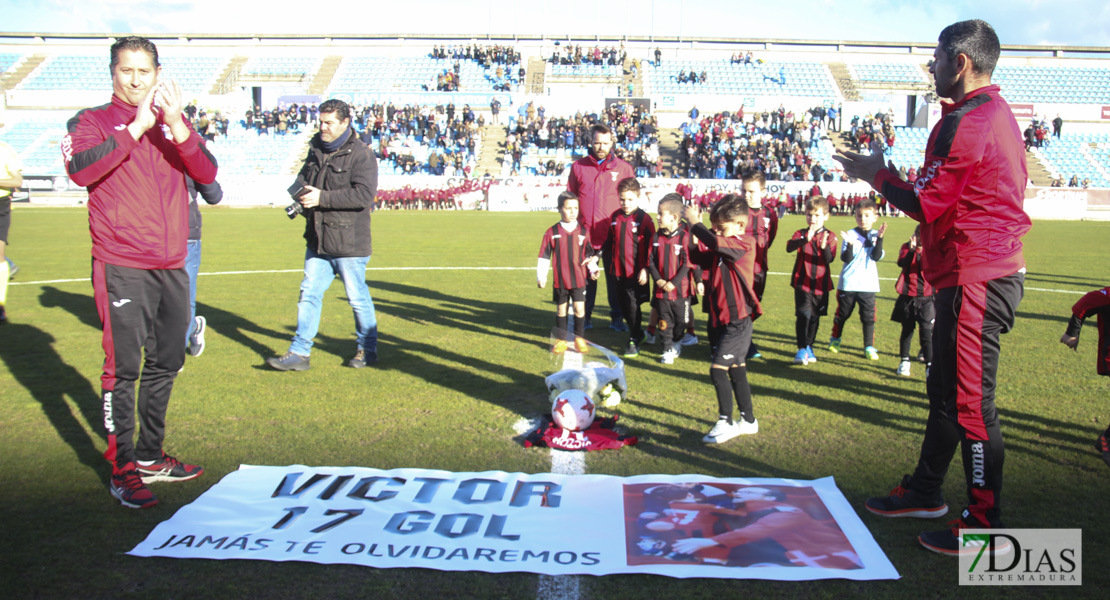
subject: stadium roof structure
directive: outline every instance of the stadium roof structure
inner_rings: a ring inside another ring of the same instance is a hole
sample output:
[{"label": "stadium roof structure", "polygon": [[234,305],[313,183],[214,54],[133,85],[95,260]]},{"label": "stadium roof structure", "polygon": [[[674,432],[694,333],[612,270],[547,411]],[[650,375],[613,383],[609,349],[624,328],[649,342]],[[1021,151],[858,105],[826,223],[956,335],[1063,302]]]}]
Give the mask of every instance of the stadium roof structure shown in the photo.
[{"label": "stadium roof structure", "polygon": [[[411,41],[428,43],[447,42],[534,42],[615,43],[628,42],[671,45],[702,45],[707,48],[719,46],[768,51],[836,51],[840,52],[909,53],[932,52],[936,41],[885,42],[860,40],[833,40],[766,38],[739,38],[672,36],[564,36],[509,34],[438,34],[397,32],[392,34],[343,34],[331,36],[315,34],[183,33],[153,33],[144,35],[157,43],[184,44],[203,44],[210,43],[234,45],[250,44],[265,45],[288,43],[298,45],[314,41],[332,45]],[[61,44],[109,42],[135,33],[105,33],[101,34],[50,32],[0,32],[0,44]],[[1109,47],[1019,44],[1002,46],[1003,53],[1010,56],[1110,58]]]}]

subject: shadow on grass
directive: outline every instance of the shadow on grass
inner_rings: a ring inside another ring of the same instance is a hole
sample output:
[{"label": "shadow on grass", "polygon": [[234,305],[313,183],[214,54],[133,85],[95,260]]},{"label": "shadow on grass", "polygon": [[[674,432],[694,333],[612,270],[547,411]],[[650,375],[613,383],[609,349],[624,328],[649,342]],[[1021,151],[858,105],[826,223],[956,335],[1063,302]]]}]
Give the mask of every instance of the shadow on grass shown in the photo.
[{"label": "shadow on grass", "polygon": [[[381,299],[375,299],[375,305],[392,316],[422,324],[433,324],[521,341],[529,340],[528,335],[544,335],[554,322],[554,305],[547,311],[529,306],[512,303],[476,301],[465,297],[447,294],[431,289],[391,282],[372,282],[371,289],[387,292]],[[435,307],[422,303],[406,302],[390,298],[419,298],[439,304]],[[541,290],[545,298],[551,296],[549,291]]]},{"label": "shadow on grass", "polygon": [[[81,462],[89,467],[107,482],[108,471],[101,453],[89,431],[102,431],[101,399],[98,392],[81,373],[65,362],[52,346],[56,340],[51,335],[30,325],[13,323],[6,326],[4,330],[6,341],[0,345],[0,359],[4,362],[18,384],[28,391],[41,405],[44,414],[62,440],[69,444]],[[77,412],[66,402],[67,397],[77,408]],[[15,344],[8,340],[19,340]]]},{"label": "shadow on grass", "polygon": [[1039,287],[1039,284],[1057,284],[1072,285],[1089,288],[1089,290],[1099,289],[1106,286],[1106,281],[1091,279],[1083,277],[1065,276],[1057,274],[1027,272],[1025,278],[1026,285],[1033,284],[1032,287]]},{"label": "shadow on grass", "polygon": [[1065,331],[1071,315],[1070,309],[1073,302],[1069,301],[1064,309],[1057,315],[1049,315],[1036,313],[1024,312],[1019,310],[1016,314],[1017,320],[1034,320],[1051,322],[1060,324],[1059,327],[1061,335]]},{"label": "shadow on grass", "polygon": [[[252,339],[249,334],[254,334],[279,339],[290,339],[283,332],[262,326],[235,313],[229,312],[209,303],[198,301],[196,307],[196,315],[205,317],[207,326],[227,339],[244,347],[264,358],[274,356],[274,350],[270,346]],[[283,350],[277,354],[284,354]]]},{"label": "shadow on grass", "polygon": [[[222,309],[212,304],[197,301],[197,314],[206,318],[207,326],[230,340],[239,344],[264,357],[272,356],[273,352],[270,347],[251,338],[248,333],[271,337],[278,339],[283,338],[283,332],[261,326],[237,314]],[[64,291],[52,286],[44,286],[39,299],[43,308],[62,308],[79,319],[81,323],[97,330],[102,328],[92,295]]]},{"label": "shadow on grass", "polygon": [[62,308],[79,319],[81,323],[99,331],[102,329],[102,324],[98,315],[92,294],[83,294],[64,291],[52,286],[43,286],[39,299],[40,305],[46,308]]}]

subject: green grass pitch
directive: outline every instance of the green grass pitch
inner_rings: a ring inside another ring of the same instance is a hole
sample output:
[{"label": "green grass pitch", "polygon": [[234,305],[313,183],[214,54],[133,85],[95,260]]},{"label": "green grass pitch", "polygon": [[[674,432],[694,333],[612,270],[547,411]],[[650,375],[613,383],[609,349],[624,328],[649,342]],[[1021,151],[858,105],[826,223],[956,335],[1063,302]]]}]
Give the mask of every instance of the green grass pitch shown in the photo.
[{"label": "green grass pitch", "polygon": [[[311,371],[279,374],[264,367],[264,358],[284,352],[292,333],[303,252],[302,227],[277,210],[206,208],[198,309],[209,321],[206,352],[188,359],[175,387],[168,417],[167,451],[207,469],[201,480],[155,487],[162,504],[142,512],[120,508],[109,494],[99,405],[100,329],[92,299],[87,218],[84,209],[18,207],[13,214],[8,253],[22,268],[8,294],[9,324],[0,330],[0,431],[2,435],[0,593],[4,598],[369,598],[536,598],[538,575],[467,573],[247,561],[144,559],[124,555],[160,523],[240,464],[293,464],[543,472],[551,469],[547,451],[521,448],[512,424],[550,409],[542,378],[560,367],[546,349],[554,313],[549,290],[537,290],[533,269],[542,231],[557,220],[556,213],[378,212],[373,218],[374,253],[367,276],[379,316],[381,365],[357,371],[342,365],[354,351],[352,315],[338,283],[328,291]],[[785,242],[804,220],[787,216],[772,250],[764,316],[754,326],[763,357],[749,367],[760,434],[711,448],[699,442],[716,417],[705,342],[686,350],[674,365],[660,365],[658,345],[627,361],[630,392],[619,408],[624,426],[641,438],[638,446],[586,455],[587,472],[616,475],[696,473],[720,477],[834,477],[903,578],[897,581],[746,582],[638,576],[583,577],[578,584],[583,598],[842,598],[994,598],[996,589],[958,587],[956,561],[922,550],[914,538],[922,530],[944,527],[945,520],[879,519],[862,509],[864,499],[890,490],[914,465],[926,414],[923,365],[914,363],[912,378],[896,377],[898,325],[889,321],[898,248],[913,230],[908,219],[890,219],[878,306],[878,362],[864,360],[858,318],[847,324],[839,356],[822,350],[831,328],[833,305],[818,334],[817,365],[793,367],[793,307]],[[1078,294],[1110,283],[1105,257],[1110,223],[1038,221],[1025,240],[1029,274],[1016,328],[1004,338],[997,396],[1007,446],[1003,517],[1009,527],[1083,529],[1083,588],[1006,588],[1007,597],[1101,597],[1110,582],[1110,472],[1091,446],[1110,418],[1106,380],[1094,375],[1095,330],[1088,325],[1076,354],[1058,343]],[[943,491],[955,511],[965,500],[958,454]],[[587,338],[616,349],[627,339],[608,329],[604,309]],[[834,217],[828,227],[839,232],[855,225],[849,217]]]}]

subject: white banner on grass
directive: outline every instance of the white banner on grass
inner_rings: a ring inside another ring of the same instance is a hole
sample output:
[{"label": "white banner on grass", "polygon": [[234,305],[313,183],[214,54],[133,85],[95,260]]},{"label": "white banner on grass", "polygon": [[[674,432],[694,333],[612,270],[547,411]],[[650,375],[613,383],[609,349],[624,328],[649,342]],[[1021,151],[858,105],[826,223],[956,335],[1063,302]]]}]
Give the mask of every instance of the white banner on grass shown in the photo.
[{"label": "white banner on grass", "polygon": [[[652,475],[629,477],[491,472],[461,473],[420,469],[381,470],[355,467],[258,467],[242,466],[159,526],[129,554],[150,557],[238,559],[354,564],[383,568],[416,567],[455,571],[532,572],[552,575],[583,574],[650,573],[682,578],[694,577],[802,580],[837,578],[864,580],[900,577],[829,476],[815,481]],[[676,551],[672,543],[717,535],[723,544],[685,554]]]}]

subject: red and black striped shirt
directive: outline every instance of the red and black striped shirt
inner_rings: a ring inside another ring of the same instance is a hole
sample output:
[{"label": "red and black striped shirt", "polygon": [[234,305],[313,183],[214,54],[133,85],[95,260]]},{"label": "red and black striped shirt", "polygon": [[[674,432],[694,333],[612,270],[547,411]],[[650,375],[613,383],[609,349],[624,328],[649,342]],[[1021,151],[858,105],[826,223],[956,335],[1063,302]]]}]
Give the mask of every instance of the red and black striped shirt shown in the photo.
[{"label": "red and black striped shirt", "polygon": [[691,227],[691,232],[702,245],[691,245],[692,258],[709,274],[709,284],[706,298],[709,304],[710,326],[721,326],[748,318],[756,319],[763,311],[752,286],[755,271],[756,243],[754,238],[746,234],[731,237],[717,236],[701,223]]},{"label": "red and black striped shirt", "polygon": [[768,249],[776,238],[779,220],[774,210],[762,206],[759,210],[749,209],[749,219],[745,233],[753,237],[755,242],[755,273],[765,273],[768,269]]},{"label": "red and black striped shirt", "polygon": [[934,288],[923,278],[923,263],[924,251],[921,246],[917,246],[915,250],[910,251],[909,242],[901,246],[897,263],[902,269],[895,286],[897,293],[913,297],[931,296],[935,294]]},{"label": "red and black striped shirt", "polygon": [[689,281],[687,276],[689,269],[688,250],[689,235],[683,228],[679,228],[669,234],[661,230],[657,231],[651,239],[648,266],[649,273],[654,282],[662,279],[674,284],[675,288],[670,293],[655,285],[654,297],[659,299],[676,300],[689,296]]},{"label": "red and black striped shirt", "polygon": [[656,228],[650,216],[643,209],[638,209],[627,215],[621,210],[615,211],[610,218],[610,226],[604,247],[609,256],[608,266],[612,276],[631,278],[637,277],[641,269],[646,268],[651,240]]},{"label": "red and black striped shirt", "polygon": [[[791,278],[791,286],[809,293],[824,294],[833,288],[830,266],[834,260],[838,242],[835,234],[824,227],[817,233],[814,240],[807,239],[808,227],[795,232],[785,248],[787,252],[798,252]],[[818,245],[821,240],[824,245]]]},{"label": "red and black striped shirt", "polygon": [[539,253],[539,258],[551,260],[554,276],[554,287],[560,289],[575,289],[585,287],[588,282],[587,268],[583,264],[585,260],[593,256],[594,252],[587,232],[578,222],[569,233],[560,223],[556,223],[545,232]]}]

